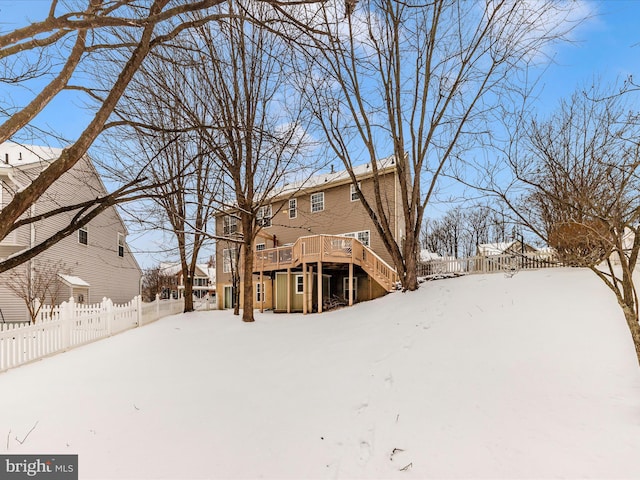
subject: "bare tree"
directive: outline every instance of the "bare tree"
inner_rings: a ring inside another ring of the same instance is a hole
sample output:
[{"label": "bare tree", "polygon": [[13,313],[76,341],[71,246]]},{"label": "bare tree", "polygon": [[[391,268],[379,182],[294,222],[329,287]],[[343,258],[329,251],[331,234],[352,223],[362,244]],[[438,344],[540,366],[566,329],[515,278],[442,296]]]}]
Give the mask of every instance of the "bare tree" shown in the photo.
[{"label": "bare tree", "polygon": [[261,26],[273,18],[271,10],[256,2],[228,1],[224,7],[230,18],[217,22],[215,30],[209,24],[198,28],[191,34],[192,68],[192,96],[198,100],[194,106],[186,102],[181,106],[183,116],[197,128],[199,139],[217,164],[223,175],[223,186],[220,197],[225,208],[238,218],[241,228],[238,237],[226,239],[232,242],[240,242],[241,263],[236,264],[242,279],[243,296],[242,317],[245,322],[253,322],[253,244],[258,231],[269,224],[273,214],[268,203],[275,189],[295,167],[304,142],[302,111],[298,100],[287,94],[291,68],[283,61],[289,56],[287,44],[274,32]]},{"label": "bare tree", "polygon": [[60,261],[56,262],[39,260],[35,260],[24,264],[22,268],[16,269],[8,279],[6,284],[7,288],[25,303],[31,322],[35,323],[43,306],[47,303],[57,306],[62,285],[59,274],[69,274],[69,269]]},{"label": "bare tree", "polygon": [[[82,0],[63,2],[53,0],[44,19],[0,34],[0,84],[4,90],[0,102],[0,143],[11,139],[19,143],[33,143],[32,139],[43,135],[48,138],[55,137],[55,132],[41,130],[35,122],[37,116],[64,90],[84,92],[88,103],[93,104],[94,112],[90,121],[76,139],[61,139],[66,145],[58,159],[53,162],[25,188],[19,191],[0,212],[0,239],[5,238],[21,222],[30,206],[58,179],[81,159],[104,129],[119,123],[110,121],[115,108],[132,80],[151,51],[191,28],[228,15],[224,10],[209,11],[211,7],[224,4],[226,0],[188,0],[177,2],[166,0]],[[119,60],[118,67],[98,86],[85,72],[100,70],[104,76],[109,71],[102,69],[105,58]],[[23,103],[11,103],[11,87],[34,93]],[[191,12],[201,12],[196,18],[174,21],[179,16]],[[258,0],[276,10],[280,9],[278,0]],[[10,265],[0,262],[1,272],[18,264],[17,256]],[[76,223],[67,234],[83,225]],[[23,256],[19,260],[23,262],[32,257]],[[113,195],[103,201],[113,201]]]},{"label": "bare tree", "polygon": [[127,166],[136,165],[148,175],[154,184],[149,189],[152,193],[153,202],[147,202],[135,207],[140,225],[168,231],[176,241],[172,244],[178,252],[184,283],[184,312],[193,311],[193,281],[200,252],[210,238],[208,227],[219,204],[220,172],[213,161],[213,157],[203,144],[195,128],[183,116],[183,105],[197,107],[201,100],[193,96],[192,59],[186,54],[188,46],[181,46],[179,37],[172,45],[164,46],[149,56],[130,86],[117,113],[121,119],[122,127],[114,130],[111,139],[120,145],[123,138],[130,138],[131,151],[123,157],[119,155],[115,170],[111,167],[112,174],[127,176]]},{"label": "bare tree", "polygon": [[[541,56],[549,43],[561,38],[575,26],[571,19],[571,5],[554,2],[517,2],[496,0],[462,6],[458,1],[398,2],[394,0],[361,0],[356,7],[350,2],[345,26],[343,5],[329,2],[316,9],[306,8],[307,20],[326,32],[310,39],[316,48],[309,49],[310,75],[315,82],[304,91],[313,101],[314,113],[327,140],[348,171],[366,209],[392,258],[404,289],[417,289],[416,260],[424,211],[434,194],[439,176],[448,165],[489,134],[487,125],[514,88],[519,88],[520,73]],[[394,236],[395,219],[385,207],[377,175],[377,159],[387,157],[390,150],[395,157],[398,167],[401,219],[404,229],[401,239]],[[352,168],[363,159],[372,164],[374,175],[374,195],[368,198],[361,193]]]},{"label": "bare tree", "polygon": [[637,107],[637,91],[632,91],[625,85],[622,89],[614,88],[605,90],[597,86],[578,91],[569,99],[562,102],[556,112],[545,120],[519,121],[516,136],[506,153],[512,173],[512,182],[507,185],[496,180],[489,189],[501,197],[520,221],[556,250],[561,261],[568,264],[586,267],[596,274],[614,294],[623,312],[635,346],[637,357],[640,364],[640,326],[638,322],[638,298],[633,275],[640,250],[640,183],[638,175],[640,168],[640,123]]}]

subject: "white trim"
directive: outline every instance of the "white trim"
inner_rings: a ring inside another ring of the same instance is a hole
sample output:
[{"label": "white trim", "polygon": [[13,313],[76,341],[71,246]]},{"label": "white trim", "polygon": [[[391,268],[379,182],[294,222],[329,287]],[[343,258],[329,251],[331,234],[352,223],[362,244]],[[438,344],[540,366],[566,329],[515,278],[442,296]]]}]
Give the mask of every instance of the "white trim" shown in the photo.
[{"label": "white trim", "polygon": [[[302,279],[304,278],[304,274],[296,274],[295,277],[295,292],[293,292],[297,295],[302,295],[304,292],[304,281],[300,285],[298,279]],[[303,290],[299,291],[298,290],[300,286]]]}]

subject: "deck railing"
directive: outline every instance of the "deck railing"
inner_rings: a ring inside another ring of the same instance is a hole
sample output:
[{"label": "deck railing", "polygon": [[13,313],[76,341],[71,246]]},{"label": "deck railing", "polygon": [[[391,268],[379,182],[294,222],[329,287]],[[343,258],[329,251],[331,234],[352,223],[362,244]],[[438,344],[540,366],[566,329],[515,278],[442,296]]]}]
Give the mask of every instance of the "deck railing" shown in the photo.
[{"label": "deck railing", "polygon": [[316,235],[312,236],[300,237],[294,244],[255,252],[254,259],[254,272],[279,270],[289,268],[294,268],[304,263],[320,262],[353,263],[362,267],[366,272],[386,289],[392,289],[397,279],[396,271],[370,249],[362,244],[359,240],[351,237],[328,235]]}]

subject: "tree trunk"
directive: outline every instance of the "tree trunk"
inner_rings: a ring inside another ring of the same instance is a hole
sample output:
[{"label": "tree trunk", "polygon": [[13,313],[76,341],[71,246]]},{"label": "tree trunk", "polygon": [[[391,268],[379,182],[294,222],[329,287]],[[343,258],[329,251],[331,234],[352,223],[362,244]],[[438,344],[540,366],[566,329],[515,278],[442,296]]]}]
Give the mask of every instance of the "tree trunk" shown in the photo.
[{"label": "tree trunk", "polygon": [[[245,322],[254,322],[253,288],[253,251],[250,241],[249,245],[244,244],[245,251],[244,260],[243,287],[243,311],[242,320]],[[263,295],[264,291],[261,291],[261,295]]]},{"label": "tree trunk", "polygon": [[244,212],[242,214],[243,244],[244,253],[243,266],[243,278],[242,283],[243,297],[242,318],[243,322],[254,322],[253,281],[253,260],[254,256],[253,247],[253,239],[254,235],[253,224],[253,216]]},{"label": "tree trunk", "polygon": [[185,313],[194,311],[193,300],[193,278],[188,271],[183,275],[185,288],[184,291],[184,308],[183,312]]},{"label": "tree trunk", "polygon": [[636,353],[638,363],[640,366],[640,324],[636,313],[633,308],[626,305],[622,305],[622,309],[624,313],[626,321],[630,331],[634,345]]},{"label": "tree trunk", "polygon": [[402,279],[402,287],[405,292],[407,290],[414,291],[418,289],[417,270],[417,261],[418,237],[414,233],[412,229],[407,229],[407,235],[404,242],[404,250],[403,261],[405,270],[404,273],[404,279]]}]

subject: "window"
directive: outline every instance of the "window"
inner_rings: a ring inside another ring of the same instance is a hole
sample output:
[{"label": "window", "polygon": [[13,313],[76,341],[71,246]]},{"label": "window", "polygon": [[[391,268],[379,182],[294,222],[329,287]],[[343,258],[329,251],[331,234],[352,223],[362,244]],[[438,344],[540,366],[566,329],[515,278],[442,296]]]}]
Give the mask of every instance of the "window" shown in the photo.
[{"label": "window", "polygon": [[[352,183],[350,186],[350,198],[352,202],[355,201],[359,200],[360,197],[356,190],[355,186]],[[358,188],[361,188],[361,184],[362,183],[358,182]]]},{"label": "window", "polygon": [[[344,277],[343,280],[343,294],[345,299],[348,299],[349,293],[349,277]],[[356,301],[357,297],[358,280],[357,277],[352,277],[353,283],[352,281],[353,300]]]},{"label": "window", "polygon": [[118,256],[120,257],[124,257],[124,236],[122,233],[118,233]]},{"label": "window", "polygon": [[256,218],[257,220],[257,224],[262,227],[266,228],[271,226],[272,209],[271,205],[266,205],[268,206],[263,206],[258,209]]},{"label": "window", "polygon": [[238,231],[238,218],[228,215],[223,218],[223,234],[228,236],[234,234]]},{"label": "window", "polygon": [[297,216],[297,199],[294,198],[289,200],[289,207],[288,211],[289,215],[289,219],[295,219]]},{"label": "window", "polygon": [[256,244],[256,246],[255,250],[257,251],[261,251],[265,250],[266,246],[266,244],[264,243],[258,243],[260,244]]},{"label": "window", "polygon": [[370,232],[368,231],[359,231],[361,232],[356,232],[356,237],[362,244],[366,246],[370,246]]},{"label": "window", "polygon": [[81,244],[88,245],[88,230],[85,228],[80,228],[78,231],[78,242]]},{"label": "window", "polygon": [[260,302],[261,303],[263,302],[263,298],[262,293],[264,290],[265,283],[260,284],[259,282],[255,284],[256,298],[256,302]]},{"label": "window", "polygon": [[303,294],[304,292],[304,280],[303,275],[296,275],[296,286],[295,293],[298,294]]},{"label": "window", "polygon": [[324,210],[324,192],[320,192],[311,195],[311,212],[319,212]]},{"label": "window", "polygon": [[355,238],[360,241],[363,245],[369,247],[370,245],[370,232],[371,231],[368,230],[364,231],[352,232],[343,234],[343,236],[351,238]]},{"label": "window", "polygon": [[237,250],[236,248],[229,248],[223,250],[223,273],[230,273],[235,266]]}]

